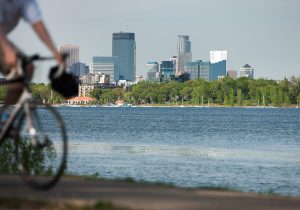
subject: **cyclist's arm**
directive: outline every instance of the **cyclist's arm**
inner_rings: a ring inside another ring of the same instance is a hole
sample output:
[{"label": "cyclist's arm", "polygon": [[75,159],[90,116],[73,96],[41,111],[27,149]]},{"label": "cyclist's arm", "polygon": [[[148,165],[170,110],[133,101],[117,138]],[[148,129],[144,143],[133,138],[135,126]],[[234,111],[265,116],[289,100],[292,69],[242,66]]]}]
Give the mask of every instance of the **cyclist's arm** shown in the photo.
[{"label": "cyclist's arm", "polygon": [[4,31],[2,24],[0,24],[0,44],[1,50],[3,54],[3,58],[6,65],[10,66],[14,66],[16,62],[16,54],[15,50],[11,45],[7,38],[6,33]]},{"label": "cyclist's arm", "polygon": [[62,62],[62,57],[54,45],[52,40],[43,22],[44,21],[39,21],[33,24],[32,25],[32,26],[34,30],[39,37],[46,45],[52,53],[55,58],[60,65]]}]

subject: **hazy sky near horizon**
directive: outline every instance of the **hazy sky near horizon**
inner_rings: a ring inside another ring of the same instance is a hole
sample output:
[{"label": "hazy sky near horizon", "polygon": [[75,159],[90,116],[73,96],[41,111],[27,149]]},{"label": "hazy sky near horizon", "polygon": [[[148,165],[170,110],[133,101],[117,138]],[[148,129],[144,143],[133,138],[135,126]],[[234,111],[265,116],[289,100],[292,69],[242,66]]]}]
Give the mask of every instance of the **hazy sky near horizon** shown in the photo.
[{"label": "hazy sky near horizon", "polygon": [[[273,79],[282,79],[293,75],[300,76],[300,60],[299,56],[300,42],[300,0],[294,0],[180,0],[111,0],[107,1],[101,0],[38,0],[43,13],[43,17],[56,44],[72,44],[80,46],[80,61],[89,64],[94,56],[111,56],[112,47],[112,33],[121,31],[128,32],[134,32],[136,36],[137,52],[137,74],[146,76],[145,64],[149,61],[157,61],[168,60],[171,56],[176,55],[178,34],[189,34],[192,45],[193,60],[199,60],[209,61],[209,50],[228,50],[228,68],[238,70],[242,65],[249,63],[255,70],[255,78],[263,77]],[[50,54],[46,49],[36,38],[28,25],[23,22],[18,27],[9,37],[26,52],[31,53],[39,52],[43,54]],[[35,76],[35,81],[45,81],[48,72],[43,71],[43,73]]]}]

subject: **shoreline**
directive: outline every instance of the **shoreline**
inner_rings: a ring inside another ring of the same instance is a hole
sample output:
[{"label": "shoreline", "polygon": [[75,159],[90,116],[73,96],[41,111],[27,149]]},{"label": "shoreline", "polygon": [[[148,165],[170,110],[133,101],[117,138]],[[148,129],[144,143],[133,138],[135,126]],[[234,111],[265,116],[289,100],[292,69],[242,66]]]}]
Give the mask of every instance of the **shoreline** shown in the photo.
[{"label": "shoreline", "polygon": [[[266,210],[277,209],[278,205],[282,209],[291,210],[295,210],[299,208],[300,204],[300,197],[287,197],[270,194],[266,194],[248,193],[218,189],[188,189],[176,187],[159,185],[156,184],[134,183],[118,180],[103,180],[81,177],[68,177],[64,176],[54,188],[45,192],[34,191],[24,184],[18,176],[2,176],[0,178],[0,184],[2,187],[0,194],[0,207],[7,207],[3,209],[17,209],[8,207],[13,207],[12,203],[19,203],[21,207],[24,206],[28,209],[55,209],[61,205],[68,207],[64,204],[70,204],[69,208],[61,208],[64,210],[75,209],[77,210],[76,206],[82,206],[77,209],[83,210],[85,206],[92,210],[98,210],[102,209],[111,210],[139,209],[148,210],[159,210],[163,209],[168,210],[183,210],[205,209],[209,210],[220,209],[233,209],[254,210],[262,209]],[[39,201],[40,206],[34,205]],[[57,204],[54,207],[51,203]],[[97,206],[102,208],[92,208]]]},{"label": "shoreline", "polygon": [[148,104],[124,106],[119,106],[95,105],[78,105],[58,104],[54,104],[51,106],[56,107],[86,107],[105,108],[243,108],[262,109],[298,109],[297,105],[285,106],[280,107],[272,106],[230,106],[214,104],[201,106],[202,105],[190,105],[162,104]]},{"label": "shoreline", "polygon": [[231,187],[223,185],[217,186],[213,186],[207,185],[201,186],[189,187],[179,186],[173,183],[163,182],[154,182],[143,180],[137,180],[133,178],[129,177],[123,178],[107,178],[99,176],[97,173],[93,175],[83,175],[68,173],[64,174],[64,178],[71,179],[79,179],[90,180],[106,182],[119,182],[129,184],[134,184],[146,186],[150,186],[165,187],[177,189],[192,190],[211,191],[228,192],[246,194],[250,194],[260,196],[269,196],[287,198],[300,198],[300,194],[283,194],[277,193],[275,192],[271,189],[264,191],[251,191],[235,189]]}]

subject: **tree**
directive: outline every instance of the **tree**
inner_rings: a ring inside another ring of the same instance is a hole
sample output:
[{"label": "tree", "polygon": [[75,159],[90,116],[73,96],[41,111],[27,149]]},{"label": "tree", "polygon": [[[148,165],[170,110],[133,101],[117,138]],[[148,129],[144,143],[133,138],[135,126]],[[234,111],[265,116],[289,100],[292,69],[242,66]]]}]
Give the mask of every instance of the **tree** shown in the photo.
[{"label": "tree", "polygon": [[237,92],[237,104],[238,106],[242,106],[243,102],[243,97],[244,99],[243,94],[241,89],[238,89]]},{"label": "tree", "polygon": [[270,91],[270,99],[272,106],[276,106],[278,103],[277,88],[276,86],[271,86]]},{"label": "tree", "polygon": [[262,87],[259,89],[260,93],[260,94],[262,97],[262,103],[260,103],[264,106],[268,105],[267,104],[266,99],[267,101],[267,96],[268,92],[266,87],[264,87],[266,86]]},{"label": "tree", "polygon": [[250,79],[246,77],[241,77],[237,79],[236,82],[237,89],[241,89],[242,93],[246,98],[247,99],[249,99],[248,95],[249,93],[249,81]]},{"label": "tree", "polygon": [[291,103],[296,104],[297,104],[297,98],[300,93],[300,77],[296,78],[297,77],[292,77],[289,82],[289,95]]},{"label": "tree", "polygon": [[191,94],[192,101],[194,104],[198,104],[202,103],[203,106],[204,100],[205,99],[207,99],[207,95],[208,91],[207,89],[207,85],[206,81],[202,80],[196,80],[194,84],[193,83],[194,88],[193,86]]},{"label": "tree", "polygon": [[189,86],[183,85],[185,86],[181,89],[180,94],[183,99],[184,100],[189,102],[191,100],[192,96],[192,94],[193,88]]},{"label": "tree", "polygon": [[103,90],[100,88],[96,88],[98,87],[94,88],[90,93],[90,97],[91,95],[92,97],[97,99],[99,102],[103,93]]}]

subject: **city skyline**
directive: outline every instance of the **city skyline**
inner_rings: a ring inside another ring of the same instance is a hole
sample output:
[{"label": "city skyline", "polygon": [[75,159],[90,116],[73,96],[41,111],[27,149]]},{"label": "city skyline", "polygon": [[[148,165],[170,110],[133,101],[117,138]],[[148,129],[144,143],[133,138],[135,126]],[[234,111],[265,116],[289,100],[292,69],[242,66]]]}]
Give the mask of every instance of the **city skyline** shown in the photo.
[{"label": "city skyline", "polygon": [[[166,60],[175,55],[177,50],[177,35],[182,34],[188,34],[193,44],[193,60],[209,60],[208,51],[227,49],[228,53],[228,69],[238,70],[248,62],[256,69],[255,78],[263,77],[273,79],[282,79],[293,75],[299,76],[300,65],[298,61],[298,56],[300,29],[299,30],[300,16],[298,10],[300,2],[295,0],[280,1],[274,0],[259,1],[255,0],[251,1],[223,0],[207,1],[189,0],[182,2],[175,2],[168,0],[161,1],[155,0],[151,1],[139,0],[114,0],[107,2],[91,0],[86,3],[67,0],[54,0],[50,1],[39,1],[45,21],[57,45],[69,43],[80,46],[80,62],[91,63],[93,56],[104,56],[111,55],[111,34],[120,31],[132,32],[136,34],[137,52],[137,74],[147,75],[145,65],[148,61],[159,61]],[[50,54],[43,45],[39,43],[27,25],[21,23],[17,30],[9,38],[28,54],[39,52],[43,54]],[[76,11],[81,11],[84,7],[83,15],[66,15]],[[165,8],[174,12],[166,14]],[[61,7],[55,7],[58,3]],[[101,12],[96,12],[101,8]]]}]

